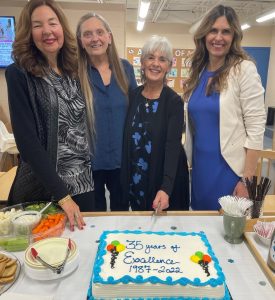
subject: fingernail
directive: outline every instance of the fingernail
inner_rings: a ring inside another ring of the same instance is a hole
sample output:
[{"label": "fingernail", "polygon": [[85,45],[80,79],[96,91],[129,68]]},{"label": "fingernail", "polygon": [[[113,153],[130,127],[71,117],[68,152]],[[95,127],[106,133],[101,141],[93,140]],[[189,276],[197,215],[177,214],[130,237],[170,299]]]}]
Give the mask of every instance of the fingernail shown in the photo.
[{"label": "fingernail", "polygon": [[81,227],[81,230],[83,230],[83,227]]}]

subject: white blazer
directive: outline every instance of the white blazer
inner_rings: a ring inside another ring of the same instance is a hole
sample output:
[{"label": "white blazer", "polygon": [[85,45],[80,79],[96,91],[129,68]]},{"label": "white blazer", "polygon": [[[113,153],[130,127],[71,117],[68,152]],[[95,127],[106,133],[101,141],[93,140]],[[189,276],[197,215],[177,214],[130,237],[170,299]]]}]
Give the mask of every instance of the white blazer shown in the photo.
[{"label": "white blazer", "polygon": [[[264,88],[262,87],[261,80],[254,63],[245,59],[240,65],[240,68],[231,68],[228,78],[228,86],[220,94],[220,140],[221,154],[231,168],[238,176],[242,177],[244,169],[246,154],[246,149],[262,150],[263,146],[263,142],[266,119],[266,113],[264,103]],[[186,106],[186,133],[185,148],[190,167],[192,163],[192,131],[188,116],[188,103]]]}]

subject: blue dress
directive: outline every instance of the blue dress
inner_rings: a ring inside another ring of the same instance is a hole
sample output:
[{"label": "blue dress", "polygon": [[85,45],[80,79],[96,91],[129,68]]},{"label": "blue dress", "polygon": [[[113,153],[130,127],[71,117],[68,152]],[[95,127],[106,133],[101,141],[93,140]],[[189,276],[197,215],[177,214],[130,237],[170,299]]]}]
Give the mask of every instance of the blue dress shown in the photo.
[{"label": "blue dress", "polygon": [[216,210],[221,208],[218,202],[219,198],[226,195],[232,195],[234,189],[239,179],[224,159],[221,153],[220,146],[220,135],[219,124],[220,118],[219,114],[220,110],[220,94],[215,92],[206,97],[206,88],[209,78],[214,76],[214,72],[210,72],[205,69],[201,75],[200,82],[190,98],[188,106],[188,110],[193,136],[192,178],[191,185],[191,207],[195,210]]}]

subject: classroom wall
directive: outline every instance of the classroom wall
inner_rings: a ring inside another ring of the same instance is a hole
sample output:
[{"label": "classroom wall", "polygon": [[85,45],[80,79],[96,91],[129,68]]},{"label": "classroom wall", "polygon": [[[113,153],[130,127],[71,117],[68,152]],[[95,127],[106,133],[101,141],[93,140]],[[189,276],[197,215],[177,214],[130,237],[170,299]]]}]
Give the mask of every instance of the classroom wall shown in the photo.
[{"label": "classroom wall", "polygon": [[[189,32],[189,26],[178,24],[159,24],[153,23],[145,24],[144,31],[140,32],[136,32],[136,23],[127,23],[126,42],[127,47],[140,47],[145,43],[143,42],[153,34],[165,36],[169,39],[173,46],[173,48],[183,48],[190,49],[194,48],[193,37]],[[243,32],[244,36],[243,37],[242,45],[249,47],[271,47],[271,53],[269,63],[269,70],[266,90],[265,101],[266,106],[275,106],[275,63],[274,65],[275,57],[275,26],[259,26],[257,27],[253,27]]]},{"label": "classroom wall", "polygon": [[266,97],[265,96],[266,102],[266,107],[271,106],[275,107],[275,62],[275,26],[272,27],[271,42],[271,50],[270,54],[269,67],[267,80]]},{"label": "classroom wall", "polygon": [[[95,11],[101,14],[107,19],[111,26],[119,53],[121,57],[125,57],[126,47],[141,47],[146,39],[153,34],[163,35],[168,37],[174,48],[194,48],[192,36],[189,32],[189,26],[181,24],[166,24],[146,23],[143,32],[136,32],[136,23],[126,23],[126,10],[124,5],[87,4],[87,3],[76,4],[67,2],[68,3],[61,3],[71,25],[72,30],[75,31],[77,22],[82,15],[89,11]],[[275,61],[275,26],[261,26],[253,27],[244,31],[243,46],[267,47],[271,47],[271,52],[267,85],[266,94],[266,104],[270,106],[275,106],[275,65],[270,62]],[[7,100],[7,93],[4,75],[4,70],[0,70],[0,119],[5,122],[9,122],[9,114]],[[1,0],[0,9],[2,15],[14,15],[18,19],[21,10],[24,3],[21,1],[7,1]]]},{"label": "classroom wall", "polygon": [[[173,46],[173,48],[194,48],[193,37],[189,32],[189,26],[181,24],[172,24],[146,23],[143,31],[141,32],[136,31],[136,23],[127,23],[126,38],[126,43],[127,47],[141,47],[144,43],[145,40],[154,34],[165,36],[169,39]],[[243,46],[271,47],[271,38],[274,26],[259,26],[257,27],[253,27],[245,31],[242,43]]]}]

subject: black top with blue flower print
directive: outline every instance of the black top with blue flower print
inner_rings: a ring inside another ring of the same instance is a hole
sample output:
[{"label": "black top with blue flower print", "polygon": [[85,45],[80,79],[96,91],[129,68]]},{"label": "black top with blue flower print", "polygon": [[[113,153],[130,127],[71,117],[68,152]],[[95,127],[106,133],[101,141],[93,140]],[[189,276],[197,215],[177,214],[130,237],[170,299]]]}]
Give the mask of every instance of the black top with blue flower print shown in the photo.
[{"label": "black top with blue flower print", "polygon": [[129,193],[131,198],[131,202],[139,206],[144,203],[146,203],[148,187],[148,178],[149,174],[150,162],[152,150],[152,132],[153,120],[158,110],[159,103],[159,99],[153,100],[147,100],[144,96],[137,108],[136,112],[133,117],[131,131],[131,147],[132,157],[131,164],[130,189]]}]

